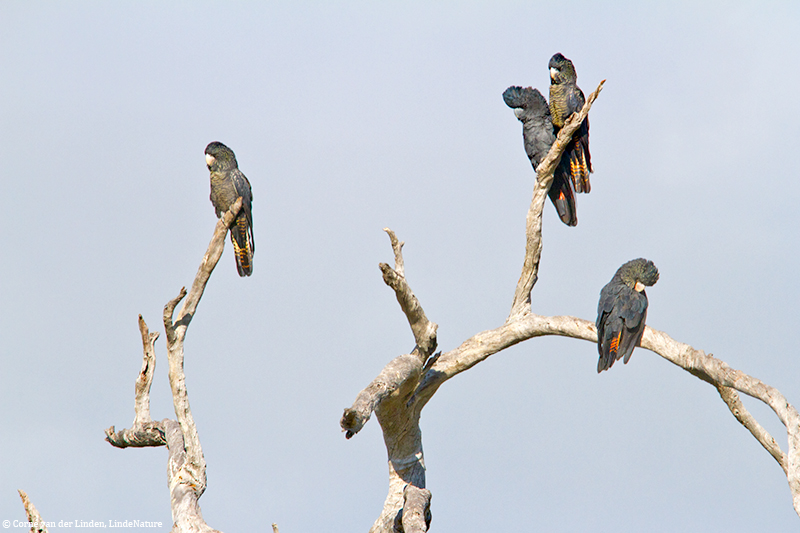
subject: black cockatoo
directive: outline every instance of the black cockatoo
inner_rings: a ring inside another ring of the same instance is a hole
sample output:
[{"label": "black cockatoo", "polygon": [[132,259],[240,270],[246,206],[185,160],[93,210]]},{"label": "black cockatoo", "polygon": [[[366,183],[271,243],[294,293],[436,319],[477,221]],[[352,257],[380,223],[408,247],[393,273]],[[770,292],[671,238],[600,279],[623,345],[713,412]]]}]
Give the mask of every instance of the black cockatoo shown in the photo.
[{"label": "black cockatoo", "polygon": [[[547,154],[556,137],[554,131],[549,108],[546,100],[537,89],[511,86],[503,94],[503,99],[508,106],[514,109],[515,116],[523,123],[523,137],[525,149],[535,171],[541,161]],[[569,165],[566,157],[562,157],[561,161],[554,174],[554,178],[548,194],[562,222],[570,226],[577,225],[576,203],[569,174]]]},{"label": "black cockatoo", "polygon": [[626,263],[619,268],[609,283],[601,290],[596,323],[598,338],[599,359],[597,369],[598,373],[611,367],[615,361],[624,357],[623,363],[627,364],[633,350],[639,343],[644,332],[648,303],[644,288],[655,284],[659,278],[658,270],[652,261],[640,258]]},{"label": "black cockatoo", "polygon": [[239,169],[235,155],[231,149],[219,142],[211,142],[205,149],[206,162],[210,172],[211,200],[218,218],[224,214],[238,198],[242,196],[242,206],[230,229],[238,273],[242,276],[251,276],[253,267],[252,261],[255,249],[253,234],[252,209],[252,193],[249,181]]},{"label": "black cockatoo", "polygon": [[[577,75],[572,62],[561,54],[557,53],[549,60],[549,68],[551,80],[549,105],[553,124],[557,134],[571,114],[580,111],[585,103],[585,98],[583,93],[576,83]],[[592,171],[591,158],[589,150],[589,122],[587,117],[575,133],[562,158],[567,160],[569,164],[569,170],[576,192],[589,193],[591,188],[589,175]]]}]

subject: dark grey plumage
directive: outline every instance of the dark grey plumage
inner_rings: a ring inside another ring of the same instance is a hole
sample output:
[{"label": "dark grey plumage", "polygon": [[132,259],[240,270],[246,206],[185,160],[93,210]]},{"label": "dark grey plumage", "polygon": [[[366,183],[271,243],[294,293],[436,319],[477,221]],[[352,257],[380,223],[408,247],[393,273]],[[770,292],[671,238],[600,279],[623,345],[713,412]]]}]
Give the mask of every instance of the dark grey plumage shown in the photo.
[{"label": "dark grey plumage", "polygon": [[[560,53],[556,53],[550,60],[548,65],[551,79],[550,92],[550,107],[552,121],[557,134],[572,114],[581,110],[585,103],[585,98],[583,93],[577,85],[577,75],[573,63]],[[572,140],[565,150],[562,160],[566,159],[569,164],[568,168],[576,193],[589,193],[591,188],[589,175],[592,171],[591,156],[589,149],[589,122],[587,116],[573,136]]]},{"label": "dark grey plumage", "polygon": [[252,193],[249,181],[239,169],[234,153],[230,148],[219,142],[212,142],[205,149],[207,166],[210,172],[210,179],[211,191],[210,198],[218,219],[224,214],[238,198],[242,196],[242,208],[233,222],[230,229],[238,273],[242,276],[248,276],[252,274],[253,265],[252,261],[255,249],[253,234],[252,209]]},{"label": "dark grey plumage", "polygon": [[627,364],[633,350],[640,342],[645,326],[648,302],[644,287],[654,285],[659,278],[659,273],[652,261],[640,258],[626,263],[619,268],[609,283],[601,290],[596,323],[598,335],[598,347],[599,357],[597,369],[598,373],[611,367],[615,361],[624,357],[623,363]]},{"label": "dark grey plumage", "polygon": [[[523,123],[523,136],[525,151],[535,170],[546,155],[556,138],[549,108],[547,102],[538,90],[529,87],[511,86],[503,94],[503,99],[508,106],[514,109],[515,116]],[[554,178],[548,194],[562,222],[570,226],[577,225],[576,203],[569,173],[569,164],[566,156],[562,158],[554,174]]]}]

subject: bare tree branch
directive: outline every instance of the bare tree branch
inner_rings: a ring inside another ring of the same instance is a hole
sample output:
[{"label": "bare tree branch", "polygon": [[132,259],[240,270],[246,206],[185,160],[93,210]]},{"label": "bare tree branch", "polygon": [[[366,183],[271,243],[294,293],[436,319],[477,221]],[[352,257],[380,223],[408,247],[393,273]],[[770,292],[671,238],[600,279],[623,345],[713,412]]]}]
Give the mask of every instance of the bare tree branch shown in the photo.
[{"label": "bare tree branch", "polygon": [[783,470],[788,476],[787,458],[774,439],[755,419],[747,410],[744,406],[737,392],[733,389],[712,383],[717,389],[721,397],[729,408],[736,419],[746,428],[750,431],[753,435],[772,456],[776,459]]},{"label": "bare tree branch", "polygon": [[116,433],[113,425],[106,430],[106,440],[114,446],[122,448],[130,447],[163,446],[167,444],[164,435],[163,425],[159,422],[152,421],[149,410],[150,402],[150,391],[156,362],[154,344],[158,337],[158,332],[150,333],[144,319],[139,314],[139,327],[142,338],[144,356],[142,367],[135,384],[135,418],[131,429],[124,429]]},{"label": "bare tree branch", "polygon": [[174,309],[186,293],[185,288],[181,289],[179,296],[168,303],[164,311],[164,323],[167,334],[167,341],[169,368],[169,380],[171,386],[175,413],[182,432],[186,457],[177,476],[185,486],[191,487],[198,499],[206,488],[206,465],[195,423],[192,416],[185,384],[184,361],[184,340],[188,326],[202,297],[206,285],[223,252],[228,229],[241,208],[242,200],[240,197],[217,223],[210,243],[201,263],[189,293],[175,321],[172,320]]},{"label": "bare tree branch", "polygon": [[[420,412],[438,386],[429,387],[430,395],[421,397],[420,378],[423,374],[432,384],[439,375],[442,383],[448,377],[441,377],[438,368],[443,363],[441,355],[431,357],[437,345],[436,338],[437,325],[428,320],[419,302],[405,279],[402,252],[403,244],[390,229],[384,228],[390,239],[395,258],[395,269],[384,263],[379,264],[384,282],[394,290],[398,301],[409,322],[416,344],[412,354],[395,357],[370,385],[359,393],[352,407],[346,409],[340,423],[348,439],[357,433],[375,412],[382,429],[389,457],[390,485],[382,513],[372,526],[371,532],[385,532],[401,530],[407,526],[409,531],[426,531],[430,521],[430,492],[425,489],[425,471],[419,422]],[[580,113],[568,120],[546,158],[541,164],[532,202],[528,215],[526,259],[516,292],[510,319],[530,310],[530,293],[536,279],[541,248],[541,212],[547,192],[552,182],[554,170],[564,149],[586,115],[602,87],[603,83],[592,93]],[[408,502],[414,502],[407,515],[403,513]]]},{"label": "bare tree branch", "polygon": [[167,336],[167,342],[173,344],[177,342],[177,335],[173,320],[174,311],[177,306],[187,293],[185,287],[182,287],[178,296],[170,300],[165,306],[162,316]]},{"label": "bare tree branch", "polygon": [[378,405],[393,394],[397,394],[399,389],[410,380],[414,381],[415,386],[422,369],[422,365],[419,357],[409,354],[405,354],[395,358],[387,364],[381,372],[357,397],[352,407],[346,409],[340,423],[348,439],[358,432],[371,417],[372,412],[376,410]]},{"label": "bare tree branch", "polygon": [[[164,308],[163,319],[166,333],[169,365],[169,378],[177,421],[166,419],[158,423],[150,419],[149,396],[155,365],[155,343],[158,333],[150,333],[143,319],[139,316],[139,327],[143,344],[143,364],[135,385],[135,417],[133,427],[116,432],[114,426],[106,430],[106,440],[116,447],[166,445],[169,451],[168,468],[168,483],[170,492],[173,523],[173,533],[218,533],[204,522],[198,501],[206,487],[206,465],[196,426],[191,413],[186,389],[184,367],[184,341],[186,332],[209,279],[222,254],[228,229],[241,208],[242,202],[240,197],[217,223],[211,240],[187,297],[186,289],[182,288],[178,296],[169,301]],[[177,319],[173,320],[176,307],[186,297]]]},{"label": "bare tree branch", "polygon": [[564,151],[585,118],[603,87],[606,80],[602,80],[596,90],[590,94],[580,112],[571,116],[560,131],[547,156],[542,160],[537,169],[537,179],[535,184],[531,204],[526,219],[526,243],[525,258],[521,274],[517,284],[508,320],[530,311],[532,289],[538,279],[538,271],[542,248],[542,215],[543,207],[554,177],[554,173]]},{"label": "bare tree branch", "polygon": [[224,250],[225,238],[232,222],[238,214],[242,206],[242,198],[240,197],[231,206],[228,212],[219,219],[216,225],[215,230],[208,248],[202,260],[188,296],[178,315],[176,322],[176,331],[181,337],[185,336],[186,329],[193,316],[203,294],[206,285]]},{"label": "bare tree branch", "polygon": [[35,506],[30,502],[29,498],[25,492],[21,490],[17,490],[20,496],[24,507],[30,528],[31,533],[47,533],[48,531],[46,523],[42,518]]},{"label": "bare tree branch", "polygon": [[[538,169],[537,181],[526,221],[526,255],[509,316],[501,327],[478,333],[453,350],[431,357],[435,344],[436,325],[428,322],[419,303],[405,280],[401,251],[403,244],[388,230],[395,256],[395,270],[384,264],[380,265],[385,283],[395,290],[398,301],[411,326],[417,345],[413,354],[400,356],[392,360],[372,383],[358,395],[352,407],[346,410],[341,423],[349,438],[360,430],[374,411],[381,425],[389,457],[390,489],[381,514],[371,528],[370,532],[427,531],[430,521],[430,492],[425,489],[425,473],[419,424],[420,412],[444,382],[498,352],[518,343],[537,336],[556,335],[597,342],[595,323],[569,316],[541,316],[530,313],[531,291],[537,279],[542,246],[542,210],[555,168],[571,136],[583,120],[603,86],[604,80],[589,97],[581,111],[570,118]],[[640,346],[654,352],[715,387],[736,418],[776,460],[786,474],[796,512],[800,515],[800,415],[779,391],[703,352],[674,340],[662,332],[646,327]],[[743,406],[736,390],[768,404],[787,429],[789,449],[785,455],[774,439]],[[434,341],[424,345],[426,335]]]},{"label": "bare tree branch", "polygon": [[423,401],[427,401],[445,381],[470,368],[494,354],[518,343],[534,337],[546,335],[559,335],[596,341],[596,330],[594,324],[577,318],[565,316],[545,317],[529,313],[507,322],[498,328],[481,332],[468,339],[455,349],[442,354],[435,365],[423,376],[416,394]]},{"label": "bare tree branch", "polygon": [[383,275],[384,282],[394,290],[399,303],[408,320],[417,345],[413,353],[427,359],[436,348],[437,344],[436,336],[438,325],[428,320],[419,302],[405,279],[402,249],[404,243],[399,242],[394,232],[388,228],[383,228],[390,238],[395,257],[395,266],[393,270],[386,262],[379,265]]},{"label": "bare tree branch", "polygon": [[431,521],[430,503],[431,497],[431,492],[427,489],[421,489],[411,485],[407,485],[404,492],[404,503],[401,511],[398,515],[399,528],[396,522],[395,529],[408,533],[424,533],[428,531]]},{"label": "bare tree branch", "polygon": [[[641,346],[655,352],[701,379],[717,387],[721,386],[731,388],[757,399],[768,405],[776,414],[787,430],[788,447],[786,472],[795,511],[800,517],[800,414],[778,390],[749,375],[729,367],[725,362],[710,356],[685,344],[673,340],[667,334],[646,327]],[[773,452],[774,446],[764,443],[775,440],[761,427],[761,439],[745,422],[751,419],[736,417],[775,458],[782,467],[781,460]]]},{"label": "bare tree branch", "polygon": [[154,345],[159,336],[158,332],[150,333],[149,329],[141,315],[139,315],[139,327],[143,345],[143,365],[135,385],[135,415],[134,426],[144,424],[152,421],[150,414],[150,393],[156,362]]},{"label": "bare tree branch", "polygon": [[405,243],[398,240],[395,233],[388,227],[383,229],[389,236],[391,245],[394,253],[395,263],[395,269],[394,269],[399,277],[403,278],[405,277],[404,270],[404,262],[402,254],[402,249]]},{"label": "bare tree branch", "polygon": [[346,409],[340,423],[348,439],[360,430],[374,411],[382,429],[389,460],[390,485],[383,511],[372,527],[371,532],[392,531],[397,523],[402,524],[399,514],[404,507],[406,490],[410,486],[420,489],[425,489],[425,471],[419,417],[420,410],[415,402],[411,401],[426,363],[437,345],[436,337],[437,325],[427,319],[423,309],[406,280],[403,267],[402,246],[392,231],[387,228],[395,257],[395,269],[384,263],[380,264],[384,282],[394,290],[398,301],[409,322],[416,344],[412,353],[399,356],[389,362],[374,381],[358,395],[352,407]]},{"label": "bare tree branch", "polygon": [[[785,456],[771,435],[739,404],[732,401],[727,393],[720,393],[727,404],[736,406],[737,411],[731,410],[737,418],[771,454],[786,473],[792,495],[795,510],[800,516],[800,416],[797,411],[778,390],[738,370],[732,369],[722,361],[688,345],[674,340],[665,333],[646,327],[640,346],[657,354],[717,388],[723,387],[737,390],[767,404],[776,414],[787,429],[789,452]],[[442,354],[436,364],[422,377],[416,396],[421,402],[427,402],[444,381],[470,368],[495,353],[530,338],[547,335],[557,335],[597,342],[595,323],[569,316],[546,317],[528,313],[493,330],[482,332],[467,340],[454,350]]]}]

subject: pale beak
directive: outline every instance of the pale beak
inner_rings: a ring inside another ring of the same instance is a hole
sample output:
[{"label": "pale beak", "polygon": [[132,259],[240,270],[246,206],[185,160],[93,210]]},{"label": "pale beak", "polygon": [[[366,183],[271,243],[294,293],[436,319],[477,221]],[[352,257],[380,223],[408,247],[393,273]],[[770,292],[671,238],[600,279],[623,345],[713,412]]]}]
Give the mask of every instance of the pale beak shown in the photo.
[{"label": "pale beak", "polygon": [[642,283],[638,281],[637,281],[634,287],[634,290],[638,292],[642,292],[645,288],[645,285]]},{"label": "pale beak", "polygon": [[552,67],[549,70],[551,79],[555,79],[558,74],[559,71],[556,68]]},{"label": "pale beak", "polygon": [[205,157],[207,165],[208,166],[210,167],[215,162],[215,158],[211,155],[210,154],[206,154]]}]

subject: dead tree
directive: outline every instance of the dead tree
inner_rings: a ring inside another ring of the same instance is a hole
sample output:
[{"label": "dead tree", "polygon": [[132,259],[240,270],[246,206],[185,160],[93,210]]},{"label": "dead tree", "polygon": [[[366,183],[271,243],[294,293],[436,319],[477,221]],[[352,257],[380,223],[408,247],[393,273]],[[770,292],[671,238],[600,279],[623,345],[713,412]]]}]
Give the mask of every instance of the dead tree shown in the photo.
[{"label": "dead tree", "polygon": [[[542,247],[542,211],[557,163],[574,132],[586,116],[602,88],[603,81],[589,97],[582,110],[571,118],[560,132],[548,155],[539,165],[531,203],[526,220],[526,244],[525,259],[508,318],[500,327],[478,333],[448,352],[435,354],[437,325],[429,321],[406,279],[402,254],[403,243],[387,228],[395,258],[395,267],[380,263],[385,283],[393,289],[412,330],[416,345],[410,354],[401,355],[390,361],[373,381],[358,394],[352,406],[346,409],[340,423],[348,439],[358,433],[374,412],[381,427],[388,454],[389,474],[389,491],[382,510],[369,533],[424,532],[428,530],[431,518],[430,504],[431,494],[425,487],[425,469],[419,420],[422,410],[444,382],[500,351],[533,337],[556,335],[597,342],[597,332],[593,322],[569,316],[542,316],[531,313],[531,292],[536,282]],[[777,461],[787,477],[795,511],[800,515],[800,415],[779,391],[700,350],[674,340],[665,333],[647,327],[640,344],[715,387],[735,417]],[[787,429],[788,453],[784,453],[774,439],[742,405],[738,391],[767,403]]]},{"label": "dead tree", "polygon": [[[118,431],[112,426],[106,430],[106,441],[119,448],[134,447],[167,446],[169,452],[168,465],[168,485],[170,490],[173,533],[217,533],[203,519],[198,501],[206,487],[206,465],[196,427],[191,413],[185,384],[184,363],[184,341],[187,329],[194,315],[207,283],[222,254],[229,226],[241,208],[241,197],[217,223],[210,243],[201,263],[188,296],[184,286],[176,298],[169,301],[164,308],[163,319],[167,340],[169,376],[174,408],[177,420],[165,419],[161,421],[153,421],[150,416],[150,392],[155,366],[155,343],[160,334],[150,332],[143,318],[139,315],[139,325],[143,347],[143,365],[135,384],[135,418],[131,428]],[[176,318],[174,314],[177,305],[186,298]]]}]

